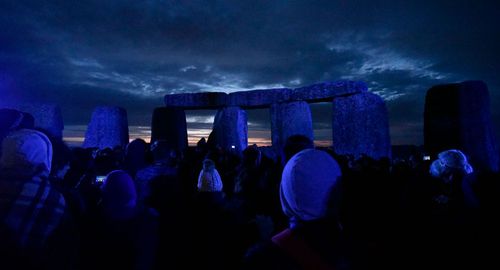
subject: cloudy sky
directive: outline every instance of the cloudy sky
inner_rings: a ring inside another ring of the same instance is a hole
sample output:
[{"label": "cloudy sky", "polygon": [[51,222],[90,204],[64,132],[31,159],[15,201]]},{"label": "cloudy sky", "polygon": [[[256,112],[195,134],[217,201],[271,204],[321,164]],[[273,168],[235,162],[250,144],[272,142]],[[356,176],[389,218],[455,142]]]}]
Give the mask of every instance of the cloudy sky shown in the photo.
[{"label": "cloudy sky", "polygon": [[[422,115],[425,92],[431,85],[474,79],[484,80],[489,86],[495,127],[499,135],[500,125],[500,7],[499,1],[425,0],[391,1],[361,0],[297,1],[244,0],[234,1],[163,0],[150,1],[116,0],[44,1],[0,0],[0,93],[2,99],[11,100],[54,102],[61,104],[66,126],[86,125],[95,105],[118,105],[127,109],[130,125],[149,126],[152,109],[161,105],[164,94],[209,91],[231,92],[259,88],[304,86],[318,82],[342,79],[362,80],[368,83],[370,90],[382,96],[388,104],[393,144],[422,143]],[[331,119],[331,105],[323,104],[312,107],[318,139],[327,138]],[[250,112],[250,130],[261,131],[270,127],[266,110]],[[190,127],[209,126],[211,112],[189,113]]]}]

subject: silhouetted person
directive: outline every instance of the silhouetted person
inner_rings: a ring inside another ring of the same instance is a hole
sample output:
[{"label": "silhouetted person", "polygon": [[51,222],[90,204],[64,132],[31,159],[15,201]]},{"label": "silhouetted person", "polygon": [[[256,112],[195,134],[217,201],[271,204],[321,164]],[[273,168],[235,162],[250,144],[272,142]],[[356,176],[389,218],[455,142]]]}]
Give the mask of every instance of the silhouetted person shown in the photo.
[{"label": "silhouetted person", "polygon": [[152,209],[140,207],[137,203],[137,193],[132,179],[125,171],[117,170],[108,174],[102,186],[102,200],[98,213],[90,219],[83,238],[87,241],[84,246],[83,268],[92,269],[152,269],[156,263],[158,243],[158,226],[157,215]]},{"label": "silhouetted person", "polygon": [[437,159],[432,162],[429,172],[429,177],[420,179],[421,185],[417,187],[417,192],[411,195],[413,202],[410,203],[409,214],[414,216],[408,222],[411,234],[409,250],[412,260],[419,258],[414,268],[432,265],[439,268],[446,267],[480,267],[477,260],[477,252],[478,217],[477,213],[478,201],[471,185],[474,180],[473,169],[464,154],[460,150],[451,149],[440,153]]},{"label": "silhouetted person", "polygon": [[229,216],[226,214],[222,180],[217,170],[213,161],[206,158],[203,162],[203,167],[199,174],[197,188],[198,191],[195,196],[194,205],[193,233],[194,235],[192,247],[192,256],[199,260],[198,265],[212,269],[230,269],[230,257],[228,253],[230,249],[229,240],[230,229],[228,221]]},{"label": "silhouetted person", "polygon": [[243,152],[243,158],[241,164],[238,169],[238,174],[236,177],[234,187],[234,193],[253,204],[253,207],[257,207],[256,204],[256,196],[260,196],[259,191],[259,182],[263,176],[263,172],[260,170],[261,160],[262,155],[259,149],[255,146],[248,146]]},{"label": "silhouetted person", "polygon": [[170,175],[177,175],[176,160],[176,156],[170,156],[171,150],[169,144],[163,140],[156,140],[151,146],[151,151],[153,156],[154,162],[150,165],[138,171],[135,178],[135,182],[137,190],[139,202],[148,204],[148,199],[151,195],[151,181],[156,178],[161,176]]},{"label": "silhouetted person", "polygon": [[283,149],[283,153],[282,162],[283,166],[287,163],[290,158],[297,153],[305,149],[310,149],[314,148],[314,144],[312,140],[307,137],[303,135],[293,135],[289,137],[288,137],[286,141]]},{"label": "silhouetted person", "polygon": [[145,141],[141,139],[135,139],[127,145],[126,149],[125,158],[125,168],[128,173],[134,178],[137,172],[141,169],[145,168],[147,165],[147,157],[148,147]]}]

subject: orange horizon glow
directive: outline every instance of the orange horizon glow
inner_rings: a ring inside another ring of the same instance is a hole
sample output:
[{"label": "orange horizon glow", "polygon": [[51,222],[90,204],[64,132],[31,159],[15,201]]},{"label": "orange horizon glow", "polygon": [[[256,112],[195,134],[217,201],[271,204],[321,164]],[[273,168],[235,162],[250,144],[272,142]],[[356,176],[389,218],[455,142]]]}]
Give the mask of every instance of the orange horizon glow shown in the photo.
[{"label": "orange horizon glow", "polygon": [[[66,126],[64,132],[63,139],[69,146],[80,147],[84,140],[86,126],[78,125]],[[255,144],[263,147],[272,145],[271,138],[271,130],[248,130],[248,145],[252,145]],[[151,134],[150,127],[144,126],[129,126],[129,142],[139,138],[144,140],[148,143],[150,143]],[[187,128],[188,138],[188,146],[194,146],[203,138],[207,139],[212,129],[199,129]],[[331,140],[325,139],[319,139],[314,141],[316,146],[325,147],[331,146]]]}]

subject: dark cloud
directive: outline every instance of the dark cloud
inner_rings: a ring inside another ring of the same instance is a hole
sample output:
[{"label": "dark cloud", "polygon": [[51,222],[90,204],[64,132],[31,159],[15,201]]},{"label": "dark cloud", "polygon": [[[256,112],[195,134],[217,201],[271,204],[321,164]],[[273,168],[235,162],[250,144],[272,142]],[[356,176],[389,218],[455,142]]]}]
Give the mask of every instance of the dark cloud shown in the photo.
[{"label": "dark cloud", "polygon": [[[421,143],[422,114],[425,91],[435,84],[482,78],[489,86],[492,99],[492,110],[496,129],[500,131],[500,81],[498,74],[500,67],[500,16],[500,4],[496,1],[416,1],[343,0],[339,1],[267,1],[263,0],[243,1],[160,0],[136,1],[129,0],[101,1],[96,0],[76,1],[55,0],[49,1],[6,1],[0,3],[0,93],[5,99],[46,100],[61,103],[67,124],[84,124],[95,105],[114,104],[127,108],[132,123],[149,123],[151,109],[162,104],[162,96],[169,93],[208,91],[233,91],[280,86],[295,87],[327,80],[349,79],[366,81],[372,91],[385,98],[389,108],[393,141],[399,143]],[[331,106],[313,107],[316,130],[331,125]],[[269,127],[267,111],[248,113],[254,126]]]}]

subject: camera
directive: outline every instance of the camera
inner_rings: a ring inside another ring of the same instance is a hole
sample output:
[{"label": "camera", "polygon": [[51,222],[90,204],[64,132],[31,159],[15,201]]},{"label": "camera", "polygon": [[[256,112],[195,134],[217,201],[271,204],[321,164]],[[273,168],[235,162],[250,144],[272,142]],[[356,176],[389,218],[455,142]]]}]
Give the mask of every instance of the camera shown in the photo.
[{"label": "camera", "polygon": [[104,181],[106,177],[107,176],[96,176],[95,181],[96,184],[102,184]]}]

